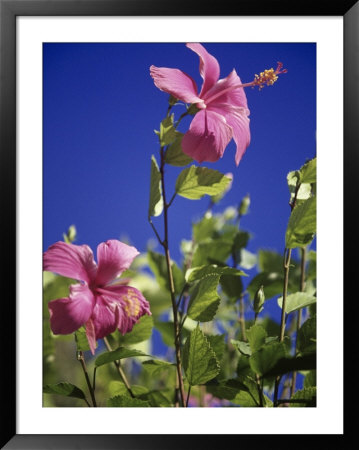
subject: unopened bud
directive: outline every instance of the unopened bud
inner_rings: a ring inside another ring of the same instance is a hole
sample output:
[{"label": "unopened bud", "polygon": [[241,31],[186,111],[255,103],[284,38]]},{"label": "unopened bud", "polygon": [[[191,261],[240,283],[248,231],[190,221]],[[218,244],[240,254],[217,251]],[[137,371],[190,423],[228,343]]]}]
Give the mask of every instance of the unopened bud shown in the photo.
[{"label": "unopened bud", "polygon": [[239,216],[247,215],[250,204],[250,197],[248,193],[242,200],[238,208],[238,212]]},{"label": "unopened bud", "polygon": [[253,308],[255,313],[257,314],[261,312],[262,311],[265,300],[264,290],[263,289],[263,285],[261,285],[256,292],[254,298]]}]

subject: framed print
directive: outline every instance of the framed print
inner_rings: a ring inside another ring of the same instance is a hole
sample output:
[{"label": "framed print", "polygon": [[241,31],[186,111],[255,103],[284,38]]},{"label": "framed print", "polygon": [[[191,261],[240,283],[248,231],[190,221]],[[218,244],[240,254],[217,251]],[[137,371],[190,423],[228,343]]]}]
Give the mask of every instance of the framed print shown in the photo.
[{"label": "framed print", "polygon": [[[185,445],[234,445],[240,437],[248,443],[292,435],[301,442],[313,436],[344,437],[343,366],[344,288],[352,277],[344,273],[343,212],[355,210],[348,185],[357,167],[354,146],[357,141],[358,95],[358,4],[354,1],[324,8],[304,2],[301,6],[278,2],[268,10],[268,4],[209,5],[204,16],[197,4],[172,5],[161,1],[1,1],[1,171],[3,214],[4,293],[3,362],[3,448],[181,448]],[[347,215],[346,228],[356,221]]]}]

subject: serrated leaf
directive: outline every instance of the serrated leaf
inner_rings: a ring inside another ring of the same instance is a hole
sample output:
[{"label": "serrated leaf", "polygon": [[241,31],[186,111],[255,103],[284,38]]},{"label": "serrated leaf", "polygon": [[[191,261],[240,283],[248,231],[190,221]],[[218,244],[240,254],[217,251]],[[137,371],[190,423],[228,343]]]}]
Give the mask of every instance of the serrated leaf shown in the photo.
[{"label": "serrated leaf", "polygon": [[225,336],[226,335],[223,334],[219,335],[207,335],[206,337],[209,342],[211,347],[215,353],[218,361],[220,362],[222,359],[224,354],[225,346]]},{"label": "serrated leaf", "polygon": [[139,350],[124,348],[126,347],[119,347],[118,349],[108,352],[102,354],[97,357],[95,361],[95,367],[99,367],[103,365],[111,363],[118,360],[131,357],[149,356],[151,355],[146,354]]},{"label": "serrated leaf", "polygon": [[304,183],[316,183],[316,157],[315,157],[303,165],[301,169],[300,168],[301,178],[301,182]]},{"label": "serrated leaf", "polygon": [[[110,382],[108,386],[108,390],[112,398],[113,397],[119,395],[129,396],[130,397],[131,396],[126,386],[123,382],[119,381],[115,380],[117,381],[110,381]],[[132,393],[136,396],[139,396],[148,392],[148,388],[139,385],[131,384],[131,389]]]},{"label": "serrated leaf", "polygon": [[316,317],[311,317],[305,321],[301,327],[298,332],[298,347],[299,351],[303,353],[312,352],[316,350]]},{"label": "serrated leaf", "polygon": [[222,193],[227,187],[231,181],[231,179],[220,172],[215,170],[202,167],[191,166],[191,167],[184,169],[180,174],[177,179],[175,188],[178,195],[193,200],[202,198],[205,195],[213,196]]},{"label": "serrated leaf", "polygon": [[155,359],[157,360],[149,360],[145,361],[142,363],[142,367],[152,376],[156,376],[160,373],[165,370],[171,369],[175,369],[176,365],[165,361],[159,360]]},{"label": "serrated leaf", "polygon": [[134,326],[131,332],[127,333],[124,336],[120,335],[119,340],[120,345],[124,345],[135,344],[148,340],[152,334],[153,324],[153,320],[152,316],[144,315],[139,320]]},{"label": "serrated leaf", "polygon": [[150,406],[149,402],[135,398],[130,397],[123,395],[118,395],[109,399],[108,398],[107,405],[109,407],[150,407]]},{"label": "serrated leaf", "polygon": [[316,197],[311,197],[303,203],[296,206],[291,213],[288,224],[286,234],[286,247],[288,248],[303,247],[309,244],[312,240],[316,231]]},{"label": "serrated leaf", "polygon": [[299,390],[291,397],[289,405],[291,407],[315,407],[316,405],[316,387],[310,387]]},{"label": "serrated leaf", "polygon": [[267,333],[265,329],[260,325],[254,325],[246,331],[247,336],[250,347],[253,353],[257,351],[264,345],[266,341]]},{"label": "serrated leaf", "polygon": [[183,152],[181,143],[182,143],[183,134],[179,132],[175,140],[167,149],[165,153],[165,162],[168,164],[179,167],[185,166],[193,162],[192,158]]},{"label": "serrated leaf", "polygon": [[286,357],[287,353],[285,344],[282,342],[273,342],[275,343],[266,344],[257,351],[250,356],[249,361],[251,369],[256,373],[261,376],[265,375],[276,363],[280,358]]},{"label": "serrated leaf", "polygon": [[62,383],[54,384],[49,384],[44,386],[43,388],[43,392],[49,394],[55,394],[70,397],[76,398],[84,400],[86,399],[85,395],[81,389],[74,385],[70,383],[64,382],[60,382]]},{"label": "serrated leaf", "polygon": [[195,281],[200,280],[209,276],[218,276],[229,275],[237,277],[240,276],[247,276],[247,274],[242,271],[226,266],[219,266],[213,264],[209,265],[205,265],[197,267],[192,268],[187,270],[185,276],[185,280],[190,283]]},{"label": "serrated leaf", "polygon": [[[316,302],[316,297],[312,296],[305,292],[299,292],[292,294],[288,295],[286,299],[286,303],[285,312],[288,314],[299,309],[306,307]],[[279,297],[277,301],[279,306],[282,310],[283,297]]]},{"label": "serrated leaf", "polygon": [[212,276],[208,276],[198,281],[191,294],[187,312],[187,315],[194,320],[204,322],[210,321],[214,318],[220,303],[220,299],[217,292],[217,288],[219,283],[219,275]]},{"label": "serrated leaf", "polygon": [[[169,291],[170,287],[168,277],[167,265],[165,256],[159,253],[149,250],[147,256],[148,254],[148,262],[149,266],[154,274],[159,285],[163,288]],[[174,284],[175,289],[175,293],[178,294],[182,291],[185,281],[184,276],[181,270],[174,261],[171,261],[171,265]]]},{"label": "serrated leaf", "polygon": [[200,384],[203,384],[217,376],[220,370],[219,364],[215,354],[204,334],[198,325],[190,334],[185,343],[182,354],[183,358],[183,365],[188,383],[192,386]]},{"label": "serrated leaf", "polygon": [[151,171],[150,188],[150,192],[149,207],[148,216],[150,217],[154,216],[154,217],[158,216],[162,213],[163,207],[163,202],[161,186],[161,174],[158,165],[154,156],[152,154],[151,161]]}]

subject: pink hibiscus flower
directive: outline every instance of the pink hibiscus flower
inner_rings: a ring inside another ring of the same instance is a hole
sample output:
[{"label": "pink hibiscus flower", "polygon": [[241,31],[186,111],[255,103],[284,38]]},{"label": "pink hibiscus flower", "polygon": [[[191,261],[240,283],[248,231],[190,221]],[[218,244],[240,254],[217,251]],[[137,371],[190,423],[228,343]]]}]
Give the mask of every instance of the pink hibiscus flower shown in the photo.
[{"label": "pink hibiscus flower", "polygon": [[187,43],[187,47],[199,55],[200,61],[199,71],[203,81],[202,87],[199,94],[195,81],[189,75],[178,69],[150,66],[150,73],[156,86],[161,90],[186,103],[195,104],[200,111],[196,113],[189,127],[182,140],[182,148],[184,152],[198,162],[214,162],[222,157],[226,147],[233,137],[236,144],[235,164],[238,165],[250,142],[249,116],[250,112],[248,108],[246,96],[243,87],[256,86],[261,87],[265,84],[273,84],[281,70],[282,66],[278,64],[276,71],[270,69],[256,76],[253,82],[242,84],[239,77],[234,69],[225,79],[219,79],[220,69],[217,59],[206,51],[200,43]]},{"label": "pink hibiscus flower", "polygon": [[94,260],[92,250],[86,245],[77,245],[58,242],[50,246],[44,254],[44,270],[54,272],[60,275],[79,280],[80,284],[71,285],[69,297],[57,299],[49,302],[50,322],[51,328],[54,334],[71,334],[85,324],[87,337],[92,354],[95,352],[96,340],[104,337],[118,329],[123,334],[131,331],[134,325],[143,314],[151,315],[148,301],[143,296],[140,291],[127,285],[129,279],[115,280],[124,270],[128,269],[133,260],[139,253],[136,248],[125,244],[117,240],[109,240],[97,246],[97,265]]}]

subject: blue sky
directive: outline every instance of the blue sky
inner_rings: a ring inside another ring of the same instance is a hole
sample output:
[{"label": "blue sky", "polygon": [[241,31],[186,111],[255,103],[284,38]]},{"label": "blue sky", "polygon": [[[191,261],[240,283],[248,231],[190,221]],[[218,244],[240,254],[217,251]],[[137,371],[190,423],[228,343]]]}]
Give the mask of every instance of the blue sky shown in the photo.
[{"label": "blue sky", "polygon": [[[43,103],[44,107],[43,164],[43,249],[62,238],[62,234],[72,224],[76,225],[78,233],[77,244],[87,243],[96,252],[97,245],[105,240],[127,237],[140,252],[145,251],[149,240],[154,238],[153,231],[147,221],[150,177],[150,159],[152,154],[158,158],[159,150],[158,139],[153,130],[158,128],[166,113],[168,96],[155,87],[149,73],[150,65],[178,68],[192,76],[200,89],[201,81],[198,69],[198,56],[181,43],[76,44],[50,43],[43,46]],[[300,168],[306,160],[315,156],[316,144],[316,46],[309,43],[227,43],[203,43],[207,50],[218,59],[221,69],[221,78],[226,77],[234,67],[244,83],[252,80],[255,74],[282,62],[289,72],[281,75],[277,83],[260,91],[251,88],[246,90],[251,121],[252,142],[238,167],[234,163],[235,145],[232,140],[220,162],[201,164],[224,172],[232,172],[234,176],[232,188],[216,211],[231,205],[237,205],[245,194],[249,193],[251,198],[250,213],[242,221],[242,227],[253,234],[248,249],[255,252],[260,248],[272,249],[282,253],[284,249],[284,236],[290,211],[286,176],[289,171]],[[177,197],[171,207],[169,220],[171,257],[180,262],[179,241],[191,238],[191,223],[203,214],[208,204],[208,197],[198,201],[192,201]],[[181,168],[168,167],[166,181],[169,199]],[[182,120],[180,130],[185,132],[190,120]],[[177,118],[185,109],[177,105],[174,109]],[[154,220],[160,230],[162,222],[161,218]]]}]

